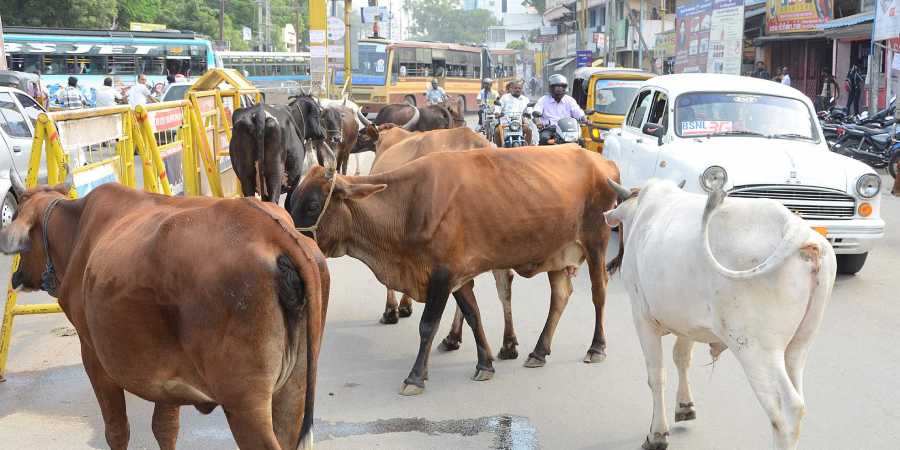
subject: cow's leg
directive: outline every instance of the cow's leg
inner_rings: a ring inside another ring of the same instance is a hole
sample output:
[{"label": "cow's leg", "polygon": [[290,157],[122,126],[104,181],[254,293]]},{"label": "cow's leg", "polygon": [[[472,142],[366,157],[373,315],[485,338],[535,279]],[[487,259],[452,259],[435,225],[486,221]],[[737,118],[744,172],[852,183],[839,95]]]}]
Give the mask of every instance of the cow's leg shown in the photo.
[{"label": "cow's leg", "polygon": [[123,450],[127,449],[130,433],[129,425],[126,413],[124,390],[113,381],[105,371],[91,348],[82,344],[82,357],[84,366],[99,404],[105,427],[105,437],[111,450]]},{"label": "cow's leg", "polygon": [[653,415],[650,432],[642,446],[646,450],[665,450],[668,445],[669,430],[666,417],[665,400],[665,393],[666,376],[662,352],[661,337],[648,317],[637,311],[633,311],[633,316],[639,339],[644,355],[648,379],[648,383],[653,399]]},{"label": "cow's leg", "polygon": [[491,351],[484,331],[479,309],[473,291],[474,281],[470,281],[453,293],[454,297],[463,316],[473,332],[474,338],[476,344],[478,359],[478,363],[476,367],[476,372],[472,379],[476,381],[483,381],[491,379],[494,373],[492,352]]},{"label": "cow's leg", "polygon": [[546,361],[546,356],[550,354],[551,344],[554,333],[558,322],[572,292],[572,285],[566,270],[548,272],[548,276],[551,288],[551,294],[550,307],[547,319],[545,325],[533,352],[530,355],[524,366],[530,368],[541,367],[545,365]]},{"label": "cow's leg", "polygon": [[353,157],[354,155],[355,165],[355,171],[354,176],[359,176],[361,172],[360,171],[360,167],[359,154],[354,152]]},{"label": "cow's leg", "polygon": [[427,364],[434,337],[437,331],[448,298],[450,294],[450,274],[447,269],[437,268],[432,273],[429,280],[425,306],[420,321],[419,329],[420,335],[420,346],[416,360],[410,374],[405,380],[400,395],[417,395],[423,393],[427,376]]},{"label": "cow's leg", "polygon": [[398,314],[400,318],[404,318],[412,316],[412,307],[413,301],[411,297],[405,294],[401,298],[398,308]]},{"label": "cow's leg", "polygon": [[774,448],[781,450],[793,450],[797,448],[800,430],[800,423],[805,411],[804,403],[787,374],[783,352],[758,348],[750,348],[746,347],[738,350],[738,346],[732,346],[734,353],[742,365],[749,381],[761,405],[768,415],[772,424],[775,444]]},{"label": "cow's leg", "polygon": [[152,430],[155,437],[161,450],[175,450],[177,438],[179,430],[179,405],[156,403],[152,417]]},{"label": "cow's leg", "polygon": [[606,358],[606,341],[604,327],[604,315],[606,295],[606,290],[609,276],[605,266],[606,265],[605,258],[607,238],[603,245],[593,253],[589,252],[587,259],[589,273],[591,281],[592,300],[595,310],[595,324],[594,333],[591,346],[588,350],[583,361],[586,363],[594,363],[603,362]]},{"label": "cow's leg", "polygon": [[398,303],[393,290],[387,289],[385,310],[379,322],[383,324],[395,324],[399,322]]},{"label": "cow's leg", "polygon": [[[299,449],[312,448],[312,430],[309,430],[301,444],[301,433],[306,411],[306,390],[314,388],[307,385],[307,366],[305,361],[298,361],[286,383],[272,397],[272,417],[274,432],[282,449],[297,449],[300,443]],[[302,348],[306,348],[306,343],[301,343]]]},{"label": "cow's leg", "polygon": [[267,169],[265,175],[265,182],[267,186],[267,190],[268,198],[263,199],[277,204],[279,203],[283,184],[283,165],[279,164],[272,170]]},{"label": "cow's leg", "polygon": [[498,358],[503,360],[516,359],[518,355],[516,346],[518,345],[517,337],[514,329],[511,308],[511,284],[514,276],[511,270],[506,269],[502,270],[494,270],[493,274],[498,295],[500,301],[503,309],[504,317],[504,331],[502,347],[498,354]]},{"label": "cow's leg", "polygon": [[673,349],[673,358],[678,371],[678,375],[677,406],[675,416],[675,422],[691,420],[696,419],[696,414],[694,406],[688,374],[692,358],[692,352],[694,341],[688,338],[679,336],[677,339]]},{"label": "cow's leg", "polygon": [[238,447],[242,449],[281,450],[273,428],[272,412],[268,404],[260,404],[258,405],[249,405],[245,408],[223,408],[231,430]]},{"label": "cow's leg", "polygon": [[451,330],[442,342],[441,347],[447,351],[454,351],[459,349],[462,339],[462,331],[463,315],[461,309],[457,306],[451,326]]}]

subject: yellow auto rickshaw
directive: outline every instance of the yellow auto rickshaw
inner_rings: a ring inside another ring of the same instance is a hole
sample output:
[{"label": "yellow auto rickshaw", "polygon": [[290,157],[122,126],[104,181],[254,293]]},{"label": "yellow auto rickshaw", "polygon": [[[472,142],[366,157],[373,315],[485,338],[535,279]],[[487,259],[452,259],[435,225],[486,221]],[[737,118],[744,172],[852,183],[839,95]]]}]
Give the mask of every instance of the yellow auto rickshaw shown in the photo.
[{"label": "yellow auto rickshaw", "polygon": [[585,148],[592,151],[602,152],[603,141],[609,129],[620,127],[642,82],[656,75],[642,70],[614,67],[583,67],[575,71],[572,88],[573,97],[587,114],[587,123],[582,126],[582,133],[585,143]]}]

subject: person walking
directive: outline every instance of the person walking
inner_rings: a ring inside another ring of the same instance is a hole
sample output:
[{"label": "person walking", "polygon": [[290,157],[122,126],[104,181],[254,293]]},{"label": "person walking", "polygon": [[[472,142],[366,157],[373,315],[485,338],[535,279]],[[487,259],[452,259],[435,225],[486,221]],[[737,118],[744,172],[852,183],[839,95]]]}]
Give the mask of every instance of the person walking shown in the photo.
[{"label": "person walking", "polygon": [[57,102],[61,105],[63,109],[80,109],[85,107],[88,103],[88,102],[84,95],[78,87],[78,81],[76,77],[70,76],[68,79],[68,86],[57,93]]},{"label": "person walking", "polygon": [[96,99],[96,107],[103,107],[114,106],[122,100],[122,95],[112,87],[113,85],[113,81],[111,77],[105,77],[103,86],[97,90]]},{"label": "person walking", "polygon": [[767,80],[771,80],[771,74],[767,69],[763,61],[757,61],[755,70],[752,72],[751,77],[758,78]]},{"label": "person walking", "polygon": [[857,64],[854,64],[850,69],[847,76],[848,98],[846,105],[848,115],[860,114],[859,104],[863,83],[864,85],[865,77]]},{"label": "person walking", "polygon": [[143,105],[156,100],[152,97],[150,89],[146,86],[147,80],[146,75],[140,74],[138,77],[138,83],[130,87],[128,91],[128,103],[132,108],[139,105]]},{"label": "person walking", "polygon": [[791,86],[791,78],[790,76],[788,67],[784,67],[782,70],[781,80],[781,84],[788,85],[786,86]]},{"label": "person walking", "polygon": [[823,68],[821,74],[822,84],[818,101],[819,110],[824,111],[830,109],[836,102],[840,95],[840,91],[838,85],[833,76],[828,68]]}]

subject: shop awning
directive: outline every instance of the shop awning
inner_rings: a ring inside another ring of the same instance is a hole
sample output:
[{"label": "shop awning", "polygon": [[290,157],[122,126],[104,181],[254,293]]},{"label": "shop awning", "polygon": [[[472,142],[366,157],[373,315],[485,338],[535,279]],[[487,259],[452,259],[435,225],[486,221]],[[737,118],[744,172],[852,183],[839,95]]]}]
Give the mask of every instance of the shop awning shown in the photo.
[{"label": "shop awning", "polygon": [[868,12],[853,15],[839,19],[833,20],[818,27],[824,31],[825,37],[831,39],[842,39],[867,38],[871,36],[874,22],[874,13]]},{"label": "shop awning", "polygon": [[566,15],[572,13],[566,6],[562,5],[558,5],[558,6],[550,8],[545,11],[544,10],[543,19],[549,22],[555,21],[561,19]]},{"label": "shop awning", "polygon": [[746,8],[752,6],[760,5],[764,5],[768,2],[765,0],[745,0],[744,3],[744,7]]},{"label": "shop awning", "polygon": [[765,14],[766,10],[764,2],[761,6],[752,8],[745,6],[744,18],[745,19]]},{"label": "shop awning", "polygon": [[812,33],[792,33],[769,35],[756,38],[753,39],[753,45],[760,46],[766,43],[799,40],[821,39],[825,37],[823,32],[816,32]]},{"label": "shop awning", "polygon": [[833,20],[819,25],[818,28],[824,30],[831,30],[841,28],[843,28],[874,21],[875,13],[873,12],[865,12]]}]

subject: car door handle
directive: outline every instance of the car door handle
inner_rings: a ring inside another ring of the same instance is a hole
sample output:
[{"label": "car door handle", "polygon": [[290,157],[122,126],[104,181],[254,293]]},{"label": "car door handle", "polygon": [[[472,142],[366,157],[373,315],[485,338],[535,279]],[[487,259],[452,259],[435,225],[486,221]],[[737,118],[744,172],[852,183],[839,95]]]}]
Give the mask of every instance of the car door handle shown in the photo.
[{"label": "car door handle", "polygon": [[12,149],[14,153],[21,153],[22,151],[22,147],[20,146],[13,146]]}]

